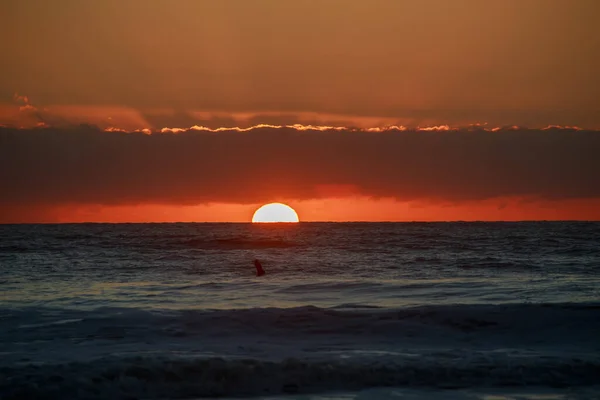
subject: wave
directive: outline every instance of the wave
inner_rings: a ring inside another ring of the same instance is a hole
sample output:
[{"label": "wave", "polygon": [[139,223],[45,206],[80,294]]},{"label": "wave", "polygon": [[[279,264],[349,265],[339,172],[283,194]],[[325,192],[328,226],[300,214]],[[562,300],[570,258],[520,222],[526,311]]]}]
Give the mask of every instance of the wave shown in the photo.
[{"label": "wave", "polygon": [[0,369],[0,397],[4,399],[89,398],[95,399],[114,398],[176,398],[234,396],[256,396],[286,393],[311,393],[338,390],[356,390],[375,387],[408,387],[447,388],[522,386],[527,385],[558,387],[570,387],[596,384],[600,371],[600,363],[581,360],[541,359],[496,359],[483,356],[467,363],[441,359],[367,363],[289,359],[276,362],[254,359],[207,358],[201,359],[159,359],[140,357],[122,359],[106,358],[87,363],[74,363],[55,365],[33,365]]},{"label": "wave", "polygon": [[[185,233],[175,232],[164,232],[156,233],[144,231],[144,225],[120,225],[112,231],[103,225],[97,227],[91,232],[71,232],[60,226],[51,225],[43,233],[43,240],[32,240],[33,232],[28,232],[26,227],[20,226],[23,231],[14,235],[0,245],[0,253],[17,253],[47,251],[62,251],[76,247],[108,248],[113,249],[117,246],[123,248],[158,250],[202,249],[211,250],[286,248],[298,247],[300,243],[281,237],[273,237],[268,235],[261,237],[244,229],[237,227],[244,233],[234,234],[225,234],[207,231],[196,233],[189,227],[190,232]],[[72,230],[83,229],[82,227],[76,226]]]},{"label": "wave", "polygon": [[[261,335],[311,340],[327,334],[359,340],[368,340],[382,337],[408,341],[415,337],[436,344],[462,341],[467,334],[471,343],[501,343],[505,345],[529,343],[533,345],[572,343],[595,345],[600,334],[600,303],[506,304],[501,305],[465,304],[410,307],[399,309],[376,308],[367,304],[351,304],[329,308],[309,306],[289,308],[266,308],[195,310],[150,310],[108,307],[89,310],[32,308],[12,309],[0,309],[1,326],[20,340],[51,340],[75,335],[91,339],[103,339],[106,334],[110,339],[117,330],[123,336],[132,335],[157,338],[173,336],[184,337],[237,337],[242,340],[253,335]],[[30,324],[43,324],[56,325],[52,330],[27,329]],[[77,321],[77,327],[57,325],[56,321]]]},{"label": "wave", "polygon": [[[235,250],[282,249],[299,247],[299,244],[291,241],[278,239],[256,239],[234,238],[216,239],[190,238],[189,235],[184,238],[161,238],[160,240],[143,242],[143,241],[123,241],[119,242],[120,248],[130,247],[134,249],[143,249],[169,251],[186,250]],[[59,243],[38,245],[38,243],[24,243],[26,244],[0,246],[0,253],[13,254],[44,252],[62,252],[72,249],[72,245]],[[87,246],[94,247],[98,249],[115,249],[116,239],[103,240],[95,239],[88,243],[78,244],[81,246]],[[169,253],[167,257],[172,260],[175,255]]]},{"label": "wave", "polygon": [[[177,235],[177,236],[154,238],[152,240],[140,241],[134,241],[129,244],[136,248],[148,248],[158,250],[174,250],[183,249],[206,250],[227,250],[250,249],[287,248],[297,247],[300,245],[292,241],[276,238],[277,239],[265,238],[249,238],[245,236],[235,237],[195,237],[192,235]],[[114,243],[107,243],[107,246],[114,246]]]},{"label": "wave", "polygon": [[260,396],[287,393],[311,393],[342,390],[356,390],[383,386],[441,388],[497,387],[531,385],[556,387],[596,385],[600,370],[600,357],[597,353],[600,330],[600,303],[423,306],[399,309],[378,308],[363,304],[348,303],[334,308],[303,307],[208,310],[150,310],[123,308],[70,309],[42,308],[0,308],[0,399],[33,398],[179,398],[225,396]]},{"label": "wave", "polygon": [[274,248],[284,248],[297,247],[296,243],[289,241],[277,239],[258,239],[236,238],[226,238],[222,239],[214,239],[210,240],[202,239],[192,239],[181,242],[184,246],[189,247],[207,249],[251,249]]}]

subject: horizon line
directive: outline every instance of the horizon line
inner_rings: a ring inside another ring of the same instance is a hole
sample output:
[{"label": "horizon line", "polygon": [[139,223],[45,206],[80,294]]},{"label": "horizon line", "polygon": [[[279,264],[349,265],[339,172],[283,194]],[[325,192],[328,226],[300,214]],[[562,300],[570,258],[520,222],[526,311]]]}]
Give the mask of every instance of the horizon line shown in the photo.
[{"label": "horizon line", "polygon": [[395,221],[373,221],[361,220],[331,221],[319,220],[291,222],[259,223],[248,221],[222,221],[218,222],[212,221],[158,221],[136,222],[96,222],[92,221],[80,222],[26,222],[0,223],[0,226],[13,225],[108,225],[167,224],[232,224],[245,225],[274,226],[304,224],[333,224],[337,223],[344,224],[405,224],[426,223],[430,224],[443,223],[537,223],[541,222],[564,223],[600,223],[600,219],[562,219],[546,219],[544,220],[417,220]]}]

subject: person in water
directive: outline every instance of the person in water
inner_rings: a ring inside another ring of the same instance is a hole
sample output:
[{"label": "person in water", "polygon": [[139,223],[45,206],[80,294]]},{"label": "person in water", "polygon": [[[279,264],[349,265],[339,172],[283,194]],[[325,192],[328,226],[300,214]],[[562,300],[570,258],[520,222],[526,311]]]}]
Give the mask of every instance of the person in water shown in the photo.
[{"label": "person in water", "polygon": [[265,274],[265,272],[259,260],[257,259],[254,260],[254,265],[256,268],[256,274],[257,276],[261,276]]}]

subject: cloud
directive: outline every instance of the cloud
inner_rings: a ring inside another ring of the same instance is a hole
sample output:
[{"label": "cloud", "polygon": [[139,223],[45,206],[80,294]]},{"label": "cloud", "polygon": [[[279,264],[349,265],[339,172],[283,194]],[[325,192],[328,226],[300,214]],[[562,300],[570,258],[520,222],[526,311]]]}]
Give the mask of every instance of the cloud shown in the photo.
[{"label": "cloud", "polygon": [[[84,124],[97,126],[102,129],[133,130],[150,129],[154,130],[169,129],[184,130],[193,126],[200,126],[212,129],[223,129],[223,127],[237,127],[246,129],[262,125],[275,126],[295,126],[300,129],[306,128],[351,127],[374,131],[382,127],[395,126],[426,130],[449,130],[457,127],[488,128],[506,125],[507,120],[512,125],[550,129],[564,127],[579,129],[579,125],[562,118],[556,118],[559,113],[555,112],[551,115],[539,115],[535,118],[512,118],[507,115],[500,117],[486,113],[462,113],[456,110],[451,113],[441,110],[429,112],[407,109],[387,115],[383,112],[378,115],[340,114],[309,111],[243,111],[238,112],[210,110],[203,111],[171,108],[151,109],[138,109],[124,106],[76,105],[47,105],[33,104],[29,97],[15,94],[12,103],[0,103],[0,125],[28,128],[41,125],[56,126],[67,126]],[[600,124],[587,124],[583,118],[581,127],[588,129],[596,129]],[[529,112],[530,117],[536,114]]]},{"label": "cloud", "polygon": [[412,201],[417,200],[456,202],[512,197],[546,199],[600,198],[600,132],[557,128],[542,130],[509,128],[492,131],[476,127],[465,129],[418,130],[397,128],[369,131],[357,129],[332,129],[262,126],[251,129],[224,129],[216,131],[205,128],[159,132],[109,132],[90,126],[22,129],[0,127],[0,206],[5,207],[28,207],[76,204],[128,205],[135,204],[196,204],[214,202],[250,204],[288,198],[300,200],[356,195]]},{"label": "cloud", "polygon": [[[0,37],[12,38],[0,42],[0,99],[7,101],[16,90],[22,106],[25,93],[39,110],[48,109],[42,122],[53,126],[69,113],[68,123],[110,124],[125,129],[202,126],[210,127],[291,124],[349,126],[352,119],[372,121],[358,126],[365,128],[390,124],[407,126],[458,125],[475,122],[488,122],[492,125],[544,126],[552,124],[600,128],[600,56],[596,24],[600,9],[598,0],[504,0],[500,1],[458,0],[399,1],[389,0],[331,0],[324,2],[273,0],[227,2],[186,2],[156,1],[148,8],[146,0],[131,0],[116,13],[111,1],[94,2],[83,7],[76,1],[53,2],[50,8],[47,0],[31,0],[12,3],[1,11]],[[14,35],[26,26],[28,34]],[[119,115],[111,109],[128,108]],[[156,112],[165,109],[173,109],[172,113]],[[327,121],[317,120],[327,114]]]},{"label": "cloud", "polygon": [[12,116],[1,111],[9,105],[0,103],[0,124],[10,124],[20,127],[33,127],[40,121],[52,126],[86,124],[95,125],[102,128],[112,127],[125,130],[175,128],[183,129],[196,125],[215,129],[223,127],[234,127],[247,128],[263,124],[278,126],[288,125],[319,126],[339,126],[369,129],[369,128],[395,125],[413,128],[422,127],[429,129],[446,129],[450,127],[463,126],[479,127],[513,125],[544,128],[542,127],[579,126],[589,129],[600,128],[600,120],[592,121],[585,118],[564,118],[559,111],[539,115],[534,112],[525,112],[521,115],[512,114],[469,112],[434,110],[429,111],[404,109],[393,113],[367,114],[338,114],[325,112],[305,111],[206,111],[174,109],[138,109],[121,106],[41,105],[29,103],[20,106],[21,115],[13,115],[20,107],[13,107]]},{"label": "cloud", "polygon": [[28,96],[22,95],[18,95],[20,94],[16,93],[13,95],[13,99],[16,103],[25,105],[29,104],[29,100]]}]

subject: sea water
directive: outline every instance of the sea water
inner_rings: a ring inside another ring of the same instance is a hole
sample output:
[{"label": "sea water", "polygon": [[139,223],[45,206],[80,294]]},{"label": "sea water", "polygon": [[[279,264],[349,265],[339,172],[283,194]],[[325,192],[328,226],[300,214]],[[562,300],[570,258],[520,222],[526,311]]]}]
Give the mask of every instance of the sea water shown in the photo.
[{"label": "sea water", "polygon": [[[518,223],[317,223],[277,224],[127,224],[0,225],[0,399],[117,399],[121,398],[164,399],[214,397],[261,397],[310,399],[387,398],[410,399],[591,399],[600,397],[600,223],[570,222],[526,222]],[[256,277],[253,259],[260,259],[267,275]]]}]

